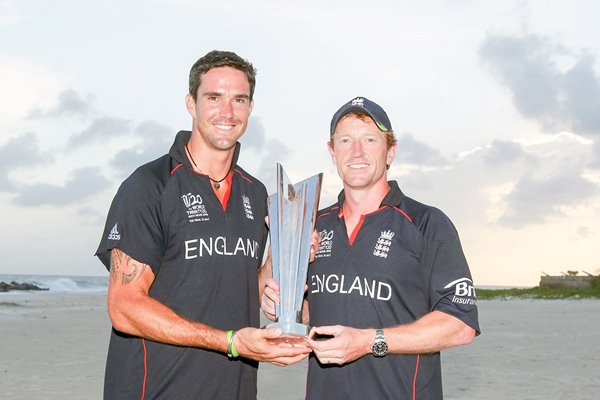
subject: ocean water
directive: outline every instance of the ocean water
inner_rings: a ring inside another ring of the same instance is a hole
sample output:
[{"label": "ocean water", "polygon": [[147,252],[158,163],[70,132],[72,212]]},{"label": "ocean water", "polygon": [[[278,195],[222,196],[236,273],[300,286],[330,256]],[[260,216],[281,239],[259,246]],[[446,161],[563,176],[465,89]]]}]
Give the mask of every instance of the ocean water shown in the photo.
[{"label": "ocean water", "polygon": [[[108,287],[108,276],[65,276],[43,275],[18,275],[0,274],[0,282],[5,282],[10,284],[12,282],[33,284],[39,287],[49,289],[46,291],[34,291],[37,293],[98,293],[106,292]],[[5,293],[15,294],[21,292],[17,290],[18,291],[0,292],[0,296]],[[32,291],[27,293],[34,293]]]},{"label": "ocean water", "polygon": [[[11,282],[35,284],[37,287],[49,289],[46,291],[34,291],[38,293],[99,293],[106,292],[108,288],[108,276],[69,276],[47,275],[22,275],[0,274],[0,282],[12,283]],[[475,288],[489,289],[530,288],[530,286],[502,286],[482,285]],[[14,294],[24,291],[16,290],[18,291],[0,292],[0,296],[4,293],[10,293]]]}]

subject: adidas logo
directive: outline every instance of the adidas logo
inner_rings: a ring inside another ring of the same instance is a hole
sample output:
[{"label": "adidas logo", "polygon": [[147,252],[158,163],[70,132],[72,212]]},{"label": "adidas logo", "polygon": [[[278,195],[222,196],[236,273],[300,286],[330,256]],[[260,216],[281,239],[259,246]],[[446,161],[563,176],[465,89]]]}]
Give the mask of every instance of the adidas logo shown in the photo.
[{"label": "adidas logo", "polygon": [[111,230],[108,236],[108,240],[120,240],[120,235],[117,229],[117,223],[116,223]]}]

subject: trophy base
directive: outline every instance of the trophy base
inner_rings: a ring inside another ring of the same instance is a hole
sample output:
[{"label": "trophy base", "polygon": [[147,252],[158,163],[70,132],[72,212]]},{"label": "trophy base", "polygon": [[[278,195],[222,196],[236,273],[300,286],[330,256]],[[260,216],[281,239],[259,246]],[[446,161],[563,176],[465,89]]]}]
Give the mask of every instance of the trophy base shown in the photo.
[{"label": "trophy base", "polygon": [[283,331],[280,336],[268,340],[270,343],[283,346],[307,346],[308,336],[311,327],[299,323],[291,322],[277,322],[266,325],[267,328],[279,328]]}]

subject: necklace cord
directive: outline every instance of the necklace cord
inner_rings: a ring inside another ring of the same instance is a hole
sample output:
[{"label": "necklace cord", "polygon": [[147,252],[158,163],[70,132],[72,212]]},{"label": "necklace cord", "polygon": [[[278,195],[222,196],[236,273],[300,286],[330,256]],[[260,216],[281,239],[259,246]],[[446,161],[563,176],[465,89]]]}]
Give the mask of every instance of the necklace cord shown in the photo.
[{"label": "necklace cord", "polygon": [[[231,164],[230,167],[228,171],[224,177],[222,179],[218,180],[212,179],[209,174],[205,175],[208,176],[209,180],[215,183],[217,190],[220,186],[219,184],[227,178],[231,171]],[[198,168],[197,164],[192,156],[187,144],[186,142],[185,147],[186,151],[192,162],[194,166],[194,167]]]}]

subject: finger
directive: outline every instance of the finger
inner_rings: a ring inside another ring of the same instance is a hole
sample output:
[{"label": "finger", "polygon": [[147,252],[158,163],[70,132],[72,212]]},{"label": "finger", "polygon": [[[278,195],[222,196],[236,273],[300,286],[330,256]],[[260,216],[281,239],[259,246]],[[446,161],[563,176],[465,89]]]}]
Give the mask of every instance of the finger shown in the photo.
[{"label": "finger", "polygon": [[261,300],[261,307],[263,310],[274,311],[275,304],[273,300],[263,295],[263,297]]},{"label": "finger", "polygon": [[325,326],[313,327],[314,332],[319,335],[323,335],[334,336],[339,332],[340,327],[336,325],[332,326]]},{"label": "finger", "polygon": [[275,321],[276,319],[276,315],[272,313],[266,312],[268,311],[263,310],[263,312],[266,318],[272,321]]},{"label": "finger", "polygon": [[335,343],[333,343],[333,339],[328,340],[308,340],[308,344],[316,354],[320,354],[322,356],[331,356],[331,352],[335,351]]},{"label": "finger", "polygon": [[275,365],[285,366],[293,364],[298,362],[304,359],[308,356],[308,353],[304,354],[302,354],[297,356],[291,357],[284,357],[278,358],[273,361],[273,363],[278,363]]},{"label": "finger", "polygon": [[315,253],[314,246],[311,245],[310,250],[309,261],[312,262],[315,260]]},{"label": "finger", "polygon": [[266,287],[278,293],[280,289],[280,287],[278,283],[274,278],[270,277],[269,276],[266,280],[265,278],[265,283]]},{"label": "finger", "polygon": [[261,308],[264,313],[268,316],[274,316],[275,312],[275,309],[272,303],[267,303],[263,301],[262,303],[261,301]]},{"label": "finger", "polygon": [[274,303],[278,303],[279,301],[279,292],[269,287],[265,287],[265,288],[263,292],[263,298],[265,298],[265,300],[269,300],[273,302]]},{"label": "finger", "polygon": [[321,358],[317,357],[320,363],[323,364],[331,364],[338,363],[334,357],[330,356],[322,356]]},{"label": "finger", "polygon": [[318,248],[320,240],[320,236],[318,232],[316,231],[317,230],[313,231],[311,239],[311,244],[314,245],[316,251]]},{"label": "finger", "polygon": [[280,328],[265,328],[261,330],[261,332],[262,336],[267,339],[279,337],[282,333],[282,332]]},{"label": "finger", "polygon": [[262,294],[261,299],[261,303],[270,304],[275,304],[275,301],[278,296],[275,295],[271,289],[267,288],[266,287]]},{"label": "finger", "polygon": [[309,348],[287,347],[278,347],[276,348],[271,348],[269,353],[265,357],[267,361],[272,362],[279,362],[288,364],[299,361],[305,358],[311,352]]}]

